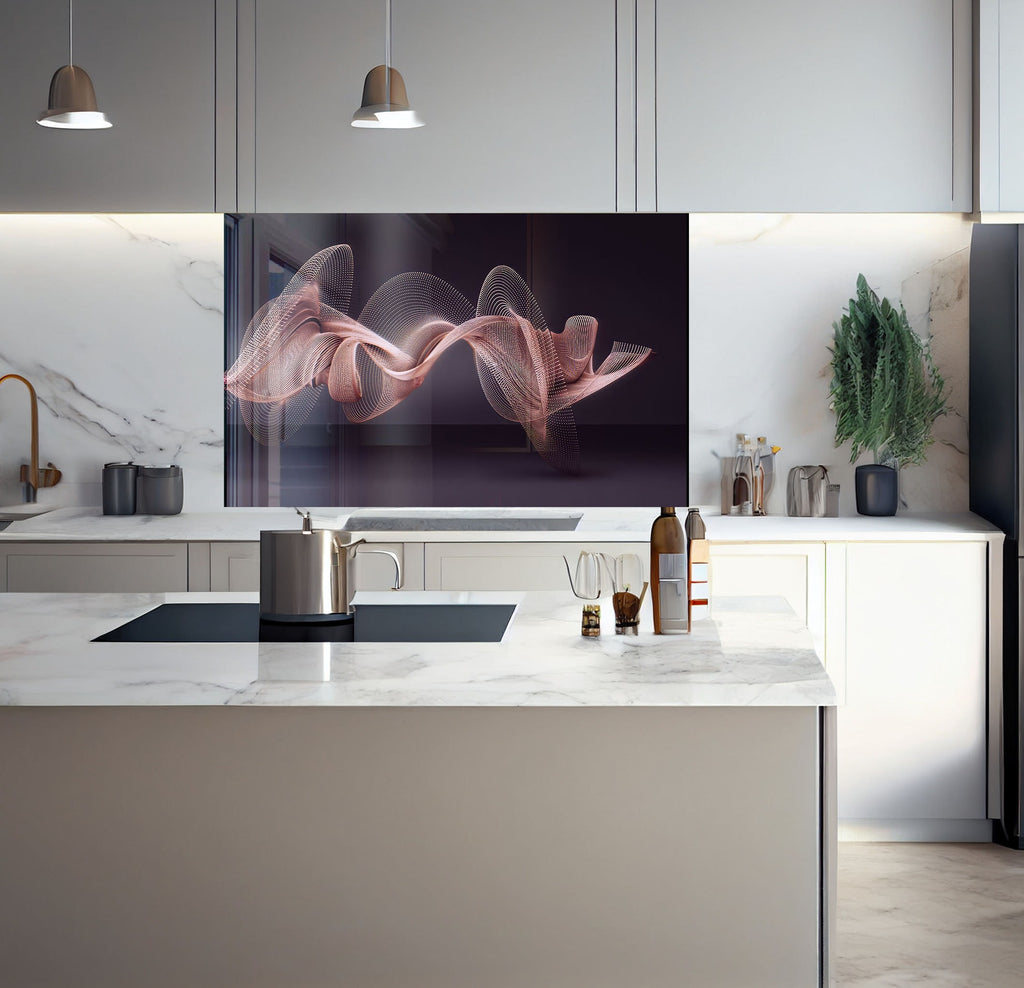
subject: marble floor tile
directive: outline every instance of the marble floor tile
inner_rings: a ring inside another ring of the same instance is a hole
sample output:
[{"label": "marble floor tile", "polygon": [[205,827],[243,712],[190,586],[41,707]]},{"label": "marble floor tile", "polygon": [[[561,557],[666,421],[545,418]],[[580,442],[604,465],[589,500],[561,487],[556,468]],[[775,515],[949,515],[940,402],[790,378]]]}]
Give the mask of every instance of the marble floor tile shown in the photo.
[{"label": "marble floor tile", "polygon": [[921,984],[935,988],[1013,988],[1024,985],[1024,853],[989,844],[843,843],[839,845],[837,929],[833,975],[835,988],[903,988]]}]

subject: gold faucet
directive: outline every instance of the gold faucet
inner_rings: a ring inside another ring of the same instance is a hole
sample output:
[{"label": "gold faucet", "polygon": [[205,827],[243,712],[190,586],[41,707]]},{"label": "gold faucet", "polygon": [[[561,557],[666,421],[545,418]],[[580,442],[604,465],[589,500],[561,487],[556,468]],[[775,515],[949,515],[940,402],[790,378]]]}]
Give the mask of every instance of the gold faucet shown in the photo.
[{"label": "gold faucet", "polygon": [[38,403],[34,387],[26,378],[17,374],[11,373],[0,377],[0,386],[9,379],[21,381],[28,389],[31,407],[31,441],[30,464],[21,466],[19,477],[23,491],[23,500],[27,503],[34,503],[37,498],[37,491],[40,486],[48,487],[55,486],[60,480],[63,474],[49,461],[46,469],[40,472],[39,465],[38,440]]}]

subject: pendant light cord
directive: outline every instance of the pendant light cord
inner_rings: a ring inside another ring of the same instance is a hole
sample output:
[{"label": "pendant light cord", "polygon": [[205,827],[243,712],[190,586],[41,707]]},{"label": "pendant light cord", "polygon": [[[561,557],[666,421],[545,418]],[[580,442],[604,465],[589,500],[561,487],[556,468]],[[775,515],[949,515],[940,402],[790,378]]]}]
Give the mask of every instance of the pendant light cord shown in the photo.
[{"label": "pendant light cord", "polygon": [[390,74],[391,62],[391,0],[385,0],[385,72],[385,102],[390,110],[391,98]]},{"label": "pendant light cord", "polygon": [[73,0],[69,0],[69,64],[74,65],[73,56]]}]

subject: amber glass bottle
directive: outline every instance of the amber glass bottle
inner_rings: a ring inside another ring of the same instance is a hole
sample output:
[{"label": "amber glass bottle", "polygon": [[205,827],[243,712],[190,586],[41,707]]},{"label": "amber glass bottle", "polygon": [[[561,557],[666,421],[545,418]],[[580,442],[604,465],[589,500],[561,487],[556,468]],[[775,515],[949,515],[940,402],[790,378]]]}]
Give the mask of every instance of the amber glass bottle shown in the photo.
[{"label": "amber glass bottle", "polygon": [[683,632],[687,631],[687,592],[686,547],[684,529],[673,507],[661,507],[661,513],[653,524],[651,532],[651,554],[650,587],[652,595],[655,634]]}]

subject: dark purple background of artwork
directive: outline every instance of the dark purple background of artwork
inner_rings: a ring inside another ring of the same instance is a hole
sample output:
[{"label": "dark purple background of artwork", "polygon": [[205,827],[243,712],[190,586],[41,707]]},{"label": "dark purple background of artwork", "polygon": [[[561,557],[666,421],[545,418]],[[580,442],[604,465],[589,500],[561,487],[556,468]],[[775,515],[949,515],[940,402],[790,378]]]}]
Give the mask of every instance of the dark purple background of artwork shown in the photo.
[{"label": "dark purple background of artwork", "polygon": [[[615,340],[651,346],[655,352],[641,367],[573,407],[581,451],[579,476],[561,475],[528,448],[522,427],[499,418],[483,396],[469,346],[457,346],[436,364],[423,387],[387,414],[361,426],[348,423],[338,405],[323,394],[306,426],[281,447],[279,468],[257,448],[228,403],[226,504],[310,504],[346,506],[643,506],[686,503],[688,391],[687,215],[683,214],[349,214],[332,217],[334,241],[350,243],[354,251],[356,284],[350,314],[357,316],[371,293],[390,277],[408,270],[429,271],[458,288],[475,308],[480,286],[491,267],[505,263],[526,278],[553,333],[575,314],[594,315],[599,325],[594,364],[599,365]],[[310,255],[326,244],[311,244]]]}]

